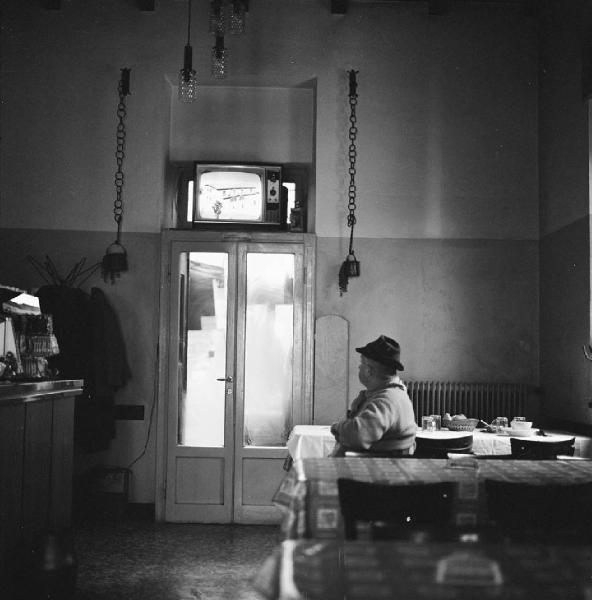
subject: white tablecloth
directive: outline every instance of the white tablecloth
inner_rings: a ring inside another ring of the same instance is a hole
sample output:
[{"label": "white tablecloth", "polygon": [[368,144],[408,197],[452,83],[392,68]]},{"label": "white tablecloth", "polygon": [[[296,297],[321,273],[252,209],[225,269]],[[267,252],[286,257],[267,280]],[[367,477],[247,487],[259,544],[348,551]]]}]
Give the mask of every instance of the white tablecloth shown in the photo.
[{"label": "white tablecloth", "polygon": [[[287,445],[290,455],[294,460],[304,458],[319,458],[328,456],[335,445],[335,440],[328,426],[296,425],[290,434]],[[472,432],[473,438],[473,452],[477,454],[511,454],[510,435],[506,434],[494,434],[476,430]],[[575,437],[575,456],[592,458],[592,437],[579,436],[565,432],[558,432],[552,431],[546,436],[533,435],[532,438],[543,442],[556,442]],[[431,432],[418,429],[417,436],[434,438],[453,437],[459,437],[467,434],[467,432],[453,432],[446,430]]]},{"label": "white tablecloth", "polygon": [[293,428],[288,440],[287,447],[290,455],[294,460],[306,458],[318,458],[328,456],[335,445],[335,439],[330,431],[330,426],[298,425]]}]

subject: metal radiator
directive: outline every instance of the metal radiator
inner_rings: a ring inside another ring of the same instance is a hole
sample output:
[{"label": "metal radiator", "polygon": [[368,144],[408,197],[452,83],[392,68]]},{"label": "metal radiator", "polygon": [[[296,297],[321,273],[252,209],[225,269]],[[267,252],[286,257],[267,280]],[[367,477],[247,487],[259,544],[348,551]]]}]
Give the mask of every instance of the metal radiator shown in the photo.
[{"label": "metal radiator", "polygon": [[462,413],[471,418],[478,418],[490,423],[496,416],[505,416],[510,419],[515,416],[524,416],[531,418],[527,412],[529,408],[528,401],[534,390],[533,386],[527,384],[513,383],[479,383],[432,381],[406,381],[409,396],[412,400],[417,422],[421,423],[421,416],[435,414],[443,415],[448,412],[452,415]]}]

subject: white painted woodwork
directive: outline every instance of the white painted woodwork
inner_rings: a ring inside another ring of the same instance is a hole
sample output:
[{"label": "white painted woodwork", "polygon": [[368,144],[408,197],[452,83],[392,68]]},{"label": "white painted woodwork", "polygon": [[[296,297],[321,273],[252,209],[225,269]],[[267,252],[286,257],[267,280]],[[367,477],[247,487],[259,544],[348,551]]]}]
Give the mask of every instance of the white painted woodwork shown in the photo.
[{"label": "white painted woodwork", "polygon": [[[292,379],[292,424],[310,423],[312,419],[313,360],[314,236],[309,234],[231,233],[172,231],[164,233],[162,239],[163,281],[161,297],[162,311],[160,368],[163,375],[160,388],[158,437],[164,454],[161,470],[156,473],[164,494],[157,499],[157,514],[172,522],[200,522],[277,523],[282,516],[271,500],[285,474],[283,465],[288,452],[285,446],[250,446],[244,444],[244,361],[238,357],[244,356],[246,294],[244,289],[246,257],[250,253],[291,253],[295,259],[294,288],[294,333]],[[225,383],[225,430],[223,447],[198,447],[178,444],[177,426],[183,395],[183,340],[187,318],[181,282],[187,273],[181,255],[192,252],[228,252],[228,288],[226,372],[219,375],[233,378]]]}]

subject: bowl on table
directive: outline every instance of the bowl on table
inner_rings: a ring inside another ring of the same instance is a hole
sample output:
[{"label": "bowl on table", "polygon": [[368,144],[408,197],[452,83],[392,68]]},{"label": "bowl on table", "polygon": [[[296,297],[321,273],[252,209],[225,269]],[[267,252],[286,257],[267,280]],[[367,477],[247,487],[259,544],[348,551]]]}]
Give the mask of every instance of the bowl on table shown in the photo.
[{"label": "bowl on table", "polygon": [[454,419],[446,420],[442,422],[442,426],[447,428],[451,431],[473,431],[479,422],[479,419],[469,418],[464,419]]},{"label": "bowl on table", "polygon": [[533,422],[527,421],[512,421],[509,427],[502,427],[502,431],[512,437],[528,437],[533,435],[537,431],[532,428]]},{"label": "bowl on table", "polygon": [[514,430],[528,430],[532,428],[533,422],[531,421],[513,420],[511,423],[511,428]]},{"label": "bowl on table", "polygon": [[508,434],[512,437],[528,437],[532,436],[536,432],[532,428],[528,429],[525,428],[521,429],[515,429],[509,428]]}]

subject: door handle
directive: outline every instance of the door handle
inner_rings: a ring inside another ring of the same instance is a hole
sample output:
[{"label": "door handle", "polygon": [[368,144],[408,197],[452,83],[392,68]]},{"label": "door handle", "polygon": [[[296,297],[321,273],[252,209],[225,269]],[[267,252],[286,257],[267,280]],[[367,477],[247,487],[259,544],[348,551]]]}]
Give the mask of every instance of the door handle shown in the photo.
[{"label": "door handle", "polygon": [[223,378],[217,378],[217,381],[223,381],[229,383],[231,383],[233,380],[234,379],[230,376]]}]

